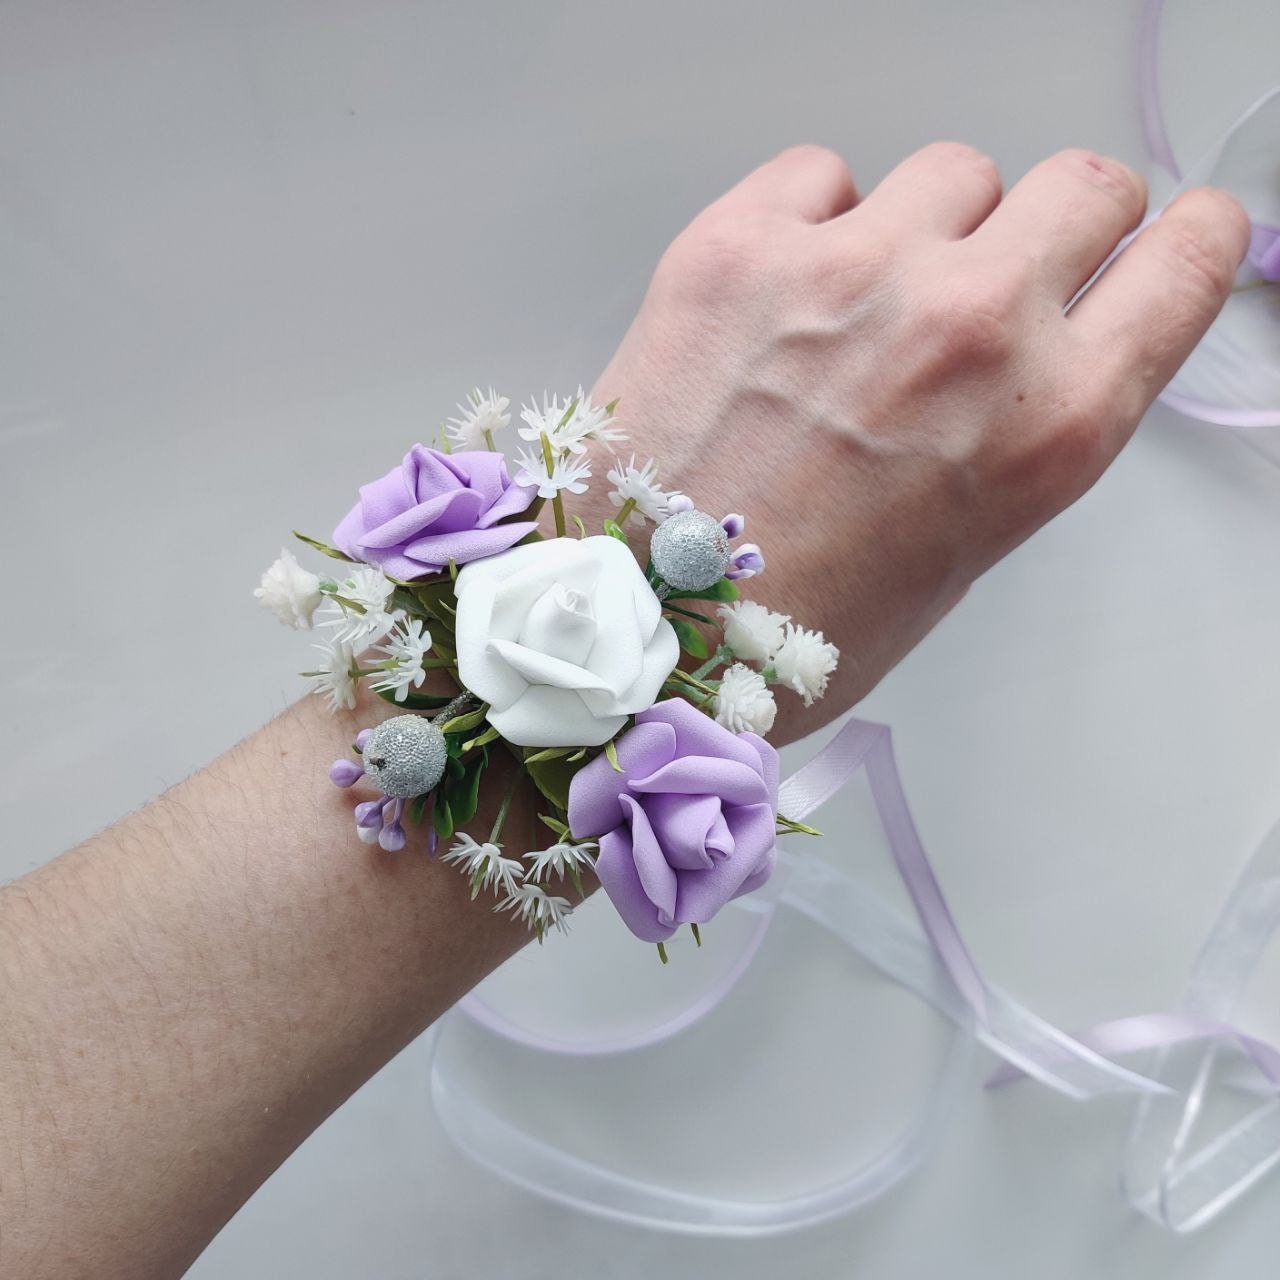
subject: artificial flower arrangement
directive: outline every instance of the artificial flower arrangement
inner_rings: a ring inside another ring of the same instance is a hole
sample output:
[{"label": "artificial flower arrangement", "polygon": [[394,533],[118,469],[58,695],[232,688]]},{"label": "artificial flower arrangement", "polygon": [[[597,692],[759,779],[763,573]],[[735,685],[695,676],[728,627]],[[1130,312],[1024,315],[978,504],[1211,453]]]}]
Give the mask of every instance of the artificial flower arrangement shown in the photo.
[{"label": "artificial flower arrangement", "polygon": [[[588,445],[618,446],[617,402],[598,408],[583,393],[524,406],[514,477],[494,439],[510,424],[509,400],[477,388],[441,430],[440,448],[413,445],[401,464],[366,486],[327,544],[296,533],[306,545],[349,566],[339,574],[314,575],[286,551],[264,574],[254,596],[288,626],[323,629],[319,663],[307,673],[333,710],[355,707],[359,681],[406,712],[358,733],[351,757],[334,761],[329,778],[341,788],[367,782],[380,794],[354,806],[357,837],[392,853],[407,846],[406,825],[425,827],[424,846],[467,875],[473,900],[485,890],[538,936],[567,927],[569,883],[582,897],[582,869],[591,868],[631,932],[659,947],[685,924],[694,935],[727,901],[762,885],[774,870],[777,834],[814,831],[778,813],[779,757],[765,739],[777,713],[772,686],[787,686],[810,704],[824,692],[839,653],[822,635],[739,595],[738,583],[763,571],[764,559],[754,544],[731,545],[745,531],[742,515],[705,515],[684,494],[660,489],[656,462],[617,457],[607,472],[615,514],[595,536],[567,507],[566,496],[585,493],[592,474]],[[544,847],[511,857],[503,828],[519,785],[536,788],[540,821],[554,838]],[[506,751],[517,764],[484,842],[468,834],[494,751]],[[648,563],[642,567],[629,545],[628,532],[653,524]],[[555,536],[541,534],[537,518],[550,501]],[[448,679],[448,693],[422,689],[432,671]],[[700,664],[688,672],[679,665],[682,651]],[[714,603],[714,619],[690,605]]]}]

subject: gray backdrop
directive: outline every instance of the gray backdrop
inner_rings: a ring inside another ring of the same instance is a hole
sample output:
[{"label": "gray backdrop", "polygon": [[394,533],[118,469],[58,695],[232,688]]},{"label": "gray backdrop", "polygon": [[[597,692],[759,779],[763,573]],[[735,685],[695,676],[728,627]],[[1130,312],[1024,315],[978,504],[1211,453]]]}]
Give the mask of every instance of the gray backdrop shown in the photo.
[{"label": "gray backdrop", "polygon": [[[1011,181],[1049,150],[1080,143],[1144,164],[1131,74],[1137,6],[1113,0],[861,3],[448,4],[270,0],[159,4],[0,0],[0,526],[8,552],[0,620],[5,751],[0,879],[32,868],[206,761],[295,696],[299,645],[255,609],[247,593],[290,525],[325,531],[375,458],[395,458],[477,380],[525,392],[592,379],[635,309],[656,255],[694,212],[755,163],[796,140],[822,141],[845,153],[865,190],[906,151],[940,135],[988,148]],[[988,974],[1066,1026],[1170,1003],[1233,872],[1280,805],[1280,591],[1280,472],[1240,438],[1154,412],[1117,468],[1080,504],[991,574],[862,709],[895,725],[909,790],[961,922]],[[510,1188],[459,1158],[432,1119],[421,1043],[403,1053],[317,1133],[229,1226],[193,1270],[200,1277],[810,1276],[1215,1277],[1269,1265],[1280,1242],[1280,1186],[1268,1184],[1198,1237],[1172,1239],[1127,1211],[1114,1184],[1125,1106],[1078,1107],[1027,1087],[992,1096],[975,1084],[928,1167],[871,1210],[798,1236],[745,1244],[678,1239],[574,1216]],[[1174,136],[1191,152],[1274,76],[1279,17],[1265,0],[1170,1],[1167,57]],[[880,1029],[823,1004],[834,1061],[859,1060]],[[1265,975],[1244,1014],[1252,1030],[1280,1033]],[[801,1075],[777,1085],[819,1115],[824,1102]],[[789,1158],[772,1132],[760,1136],[761,1165]]]}]

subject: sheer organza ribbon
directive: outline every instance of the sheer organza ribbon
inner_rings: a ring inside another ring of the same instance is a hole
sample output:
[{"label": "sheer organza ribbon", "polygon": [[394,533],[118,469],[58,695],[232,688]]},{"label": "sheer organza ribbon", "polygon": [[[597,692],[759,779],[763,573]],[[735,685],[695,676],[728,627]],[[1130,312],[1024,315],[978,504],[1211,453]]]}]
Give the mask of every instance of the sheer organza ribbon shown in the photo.
[{"label": "sheer organza ribbon", "polygon": [[[1025,1075],[1077,1101],[1118,1093],[1139,1096],[1122,1179],[1133,1206],[1175,1231],[1202,1226],[1280,1161],[1280,1050],[1229,1024],[1234,1003],[1280,922],[1280,824],[1259,845],[1224,908],[1194,967],[1182,1008],[1103,1022],[1074,1037],[1050,1024],[983,977],[966,945],[931,866],[906,800],[888,727],[850,718],[818,755],[784,782],[779,805],[802,821],[864,771],[878,816],[916,918],[904,918],[839,868],[818,856],[785,854],[780,869],[786,884],[781,900],[836,936],[878,970],[918,996],[955,1025],[951,1046],[925,1107],[887,1148],[847,1177],[811,1193],[774,1202],[745,1202],[676,1190],[625,1175],[570,1154],[524,1131],[435,1064],[432,1093],[445,1130],[477,1161],[548,1198],[592,1213],[670,1230],[704,1234],[753,1235],[795,1229],[851,1210],[883,1193],[917,1167],[961,1094],[965,1045],[976,1039],[1004,1061],[988,1083],[998,1087]],[[1218,1065],[1223,1061],[1252,1064],[1265,1100],[1194,1150],[1193,1137]],[[462,1004],[488,1028],[530,1047],[547,1048],[473,998]],[[1114,1056],[1155,1050],[1155,1065],[1145,1075],[1115,1062]],[[644,1048],[684,1029],[687,1019],[629,1040],[626,1049]],[[713,995],[700,998],[697,1015],[704,1016],[731,988],[741,971],[738,966]]]},{"label": "sheer organza ribbon", "polygon": [[[916,915],[907,920],[821,855],[781,858],[782,903],[804,914],[953,1023],[952,1039],[926,1104],[887,1148],[846,1177],[805,1195],[763,1204],[697,1194],[634,1178],[567,1152],[505,1118],[435,1059],[432,1074],[433,1099],[446,1130],[477,1161],[541,1195],[585,1211],[664,1229],[712,1235],[753,1235],[795,1229],[851,1210],[880,1196],[919,1164],[962,1092],[968,1048],[976,1039],[1003,1060],[988,1084],[998,1087],[1025,1076],[1078,1101],[1117,1093],[1137,1095],[1121,1181],[1133,1206],[1172,1231],[1189,1231],[1207,1223],[1280,1162],[1280,1050],[1231,1024],[1235,1006],[1280,924],[1280,823],[1262,841],[1241,874],[1198,957],[1179,1008],[1102,1022],[1073,1036],[1051,1025],[984,977],[966,946],[934,873],[907,804],[887,727],[850,718],[822,750],[783,784],[780,809],[800,821],[812,814],[863,770],[893,858]],[[721,981],[678,1016],[647,1032],[588,1047],[547,1040],[509,1022],[474,995],[460,1008],[491,1031],[533,1048],[563,1053],[618,1053],[657,1043],[705,1016],[733,988],[759,945],[776,904],[764,898],[736,909],[756,910],[761,922]],[[1169,142],[1158,95],[1158,38],[1164,0],[1147,0],[1139,37],[1139,82],[1144,123],[1153,159],[1184,187],[1207,176],[1213,154],[1184,173]],[[1280,425],[1280,409],[1237,409],[1174,391],[1162,397],[1174,408],[1208,422],[1232,426]],[[1251,267],[1266,281],[1280,281],[1280,228],[1255,221],[1249,253]],[[1247,1107],[1207,1137],[1209,1102],[1244,1098]],[[1219,149],[1280,94],[1280,87],[1259,99],[1230,128]],[[1152,1060],[1143,1073],[1114,1060],[1142,1051]]]},{"label": "sheer organza ribbon", "polygon": [[[1180,162],[1169,136],[1162,104],[1159,47],[1165,0],[1146,0],[1140,20],[1137,67],[1139,101],[1145,137],[1152,160],[1178,184],[1174,194],[1210,181],[1219,158],[1265,112],[1274,113],[1280,85],[1262,94],[1234,121],[1208,152],[1188,167]],[[1216,425],[1246,428],[1280,426],[1280,403],[1245,405],[1234,402],[1228,393],[1212,399],[1180,388],[1177,378],[1160,395],[1161,401],[1182,414]],[[1280,283],[1280,228],[1255,216],[1246,262],[1263,282]],[[1211,334],[1213,341],[1191,359],[1211,358],[1220,366],[1216,383],[1222,387],[1243,386],[1249,378],[1249,357],[1238,351],[1235,344]],[[1275,366],[1275,357],[1265,363]]]}]

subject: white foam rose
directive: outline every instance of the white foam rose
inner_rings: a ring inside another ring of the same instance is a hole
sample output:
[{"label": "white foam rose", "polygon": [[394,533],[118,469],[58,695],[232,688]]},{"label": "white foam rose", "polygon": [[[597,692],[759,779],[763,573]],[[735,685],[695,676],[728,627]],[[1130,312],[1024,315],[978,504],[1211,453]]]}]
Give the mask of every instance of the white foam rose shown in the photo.
[{"label": "white foam rose", "polygon": [[531,543],[462,566],[457,579],[456,645],[460,680],[472,693],[489,703],[488,721],[512,744],[534,747],[602,745],[622,728],[627,716],[651,707],[679,657],[679,644],[671,626],[661,615],[661,604],[625,543],[608,536],[561,538]]}]

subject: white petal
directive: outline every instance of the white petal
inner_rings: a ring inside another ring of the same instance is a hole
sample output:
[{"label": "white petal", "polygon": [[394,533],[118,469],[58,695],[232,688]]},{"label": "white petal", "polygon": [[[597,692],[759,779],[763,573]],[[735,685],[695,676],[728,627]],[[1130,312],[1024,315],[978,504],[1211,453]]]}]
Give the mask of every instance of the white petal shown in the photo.
[{"label": "white petal", "polygon": [[602,745],[626,724],[625,716],[595,717],[575,691],[532,684],[523,696],[510,706],[497,713],[489,712],[490,723],[509,741],[517,745],[534,747]]},{"label": "white petal", "polygon": [[579,666],[586,660],[597,634],[597,627],[591,600],[585,592],[557,583],[542,594],[526,615],[517,638],[520,645]]},{"label": "white petal", "polygon": [[[459,678],[462,684],[478,697],[500,709],[516,701],[525,691],[527,683],[517,672],[513,671],[503,658],[489,648],[490,626],[494,594],[499,584],[492,579],[477,578],[473,578],[465,597],[459,592],[455,634]],[[477,561],[467,565],[467,569],[486,562]]]},{"label": "white petal", "polygon": [[494,638],[489,641],[489,648],[531,685],[544,685],[571,690],[578,689],[609,691],[609,686],[598,676],[583,667],[507,640]]},{"label": "white petal", "polygon": [[663,684],[679,661],[679,644],[674,630],[667,620],[661,619],[650,643],[643,652],[641,670],[631,685],[620,693],[610,697],[588,691],[583,692],[583,700],[597,715],[626,715],[645,710],[655,702]]}]

